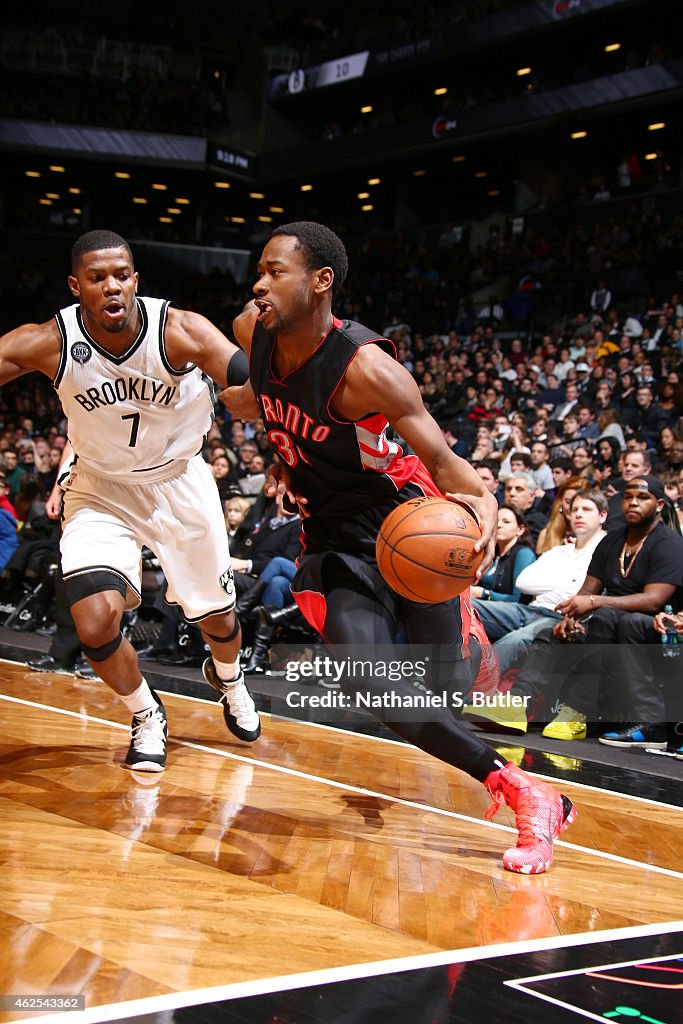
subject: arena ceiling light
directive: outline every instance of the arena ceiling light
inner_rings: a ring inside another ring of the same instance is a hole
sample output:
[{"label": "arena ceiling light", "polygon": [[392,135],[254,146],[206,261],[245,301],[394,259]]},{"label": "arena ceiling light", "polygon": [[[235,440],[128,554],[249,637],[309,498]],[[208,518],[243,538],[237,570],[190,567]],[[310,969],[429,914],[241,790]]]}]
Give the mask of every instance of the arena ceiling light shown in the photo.
[{"label": "arena ceiling light", "polygon": [[214,181],[214,187],[218,189],[229,189],[231,186],[229,182],[223,181]]},{"label": "arena ceiling light", "polygon": [[131,177],[130,173],[122,171],[115,171],[114,174],[115,178],[123,180],[129,180]]},{"label": "arena ceiling light", "polygon": [[480,170],[475,173],[475,178],[480,179],[486,178],[488,176],[488,172],[484,170]]},{"label": "arena ceiling light", "polygon": [[242,217],[234,216],[233,217],[227,218],[225,219],[230,219],[233,223],[242,224],[246,223],[246,219]]},{"label": "arena ceiling light", "polygon": [[80,188],[76,187],[69,187],[68,190],[69,193],[75,195],[79,195],[83,192]]},{"label": "arena ceiling light", "polygon": [[249,194],[249,198],[254,199],[261,200],[265,199],[265,195],[263,193],[253,192]]},{"label": "arena ceiling light", "polygon": [[54,193],[46,193],[46,197],[49,199],[55,200],[59,200],[61,198],[60,194]]},{"label": "arena ceiling light", "polygon": [[365,105],[360,108],[360,112],[363,114],[367,114],[372,112],[373,110],[373,106],[371,105]]},{"label": "arena ceiling light", "polygon": [[371,186],[379,185],[381,183],[381,179],[379,178],[373,178],[368,180],[368,185]]},{"label": "arena ceiling light", "polygon": [[41,173],[36,171],[30,170],[26,170],[24,175],[30,178],[39,178],[41,177]]},{"label": "arena ceiling light", "polygon": [[151,188],[157,191],[167,191],[169,187],[165,184],[161,183],[152,183]]},{"label": "arena ceiling light", "polygon": [[49,170],[55,173],[64,173],[65,171],[65,167],[60,165],[50,165]]},{"label": "arena ceiling light", "polygon": [[181,205],[190,205],[190,198],[176,197],[175,200],[176,204]]},{"label": "arena ceiling light", "polygon": [[167,208],[167,213],[174,215],[178,215],[182,213],[182,210],[178,207],[169,207],[171,208]]},{"label": "arena ceiling light", "polygon": [[304,192],[312,191],[313,189],[313,185],[311,184],[302,184],[300,188],[301,191]]},{"label": "arena ceiling light", "polygon": [[144,205],[148,204],[148,199],[144,197],[138,197],[133,197],[132,202],[137,205]]},{"label": "arena ceiling light", "polygon": [[372,211],[375,207],[371,204],[366,204],[361,207],[361,211],[367,212]]},{"label": "arena ceiling light", "polygon": [[605,45],[604,52],[609,53],[616,52],[621,49],[621,44],[617,42],[616,42]]},{"label": "arena ceiling light", "polygon": [[362,200],[367,199],[371,196],[369,192],[362,192],[357,194],[357,198]]},{"label": "arena ceiling light", "polygon": [[418,177],[425,176],[427,172],[423,169],[418,169],[414,171],[413,172],[413,176]]},{"label": "arena ceiling light", "polygon": [[456,163],[460,163],[465,161],[466,159],[465,155],[459,154],[456,155],[452,157],[452,162]]},{"label": "arena ceiling light", "polygon": [[648,131],[656,131],[665,128],[666,124],[665,122],[655,122],[648,125]]},{"label": "arena ceiling light", "polygon": [[439,87],[434,89],[434,94],[435,96],[439,96],[447,94],[448,90],[447,87]]},{"label": "arena ceiling light", "polygon": [[41,198],[40,200],[39,198],[39,204],[44,205],[53,205],[53,201],[50,199],[45,198]]},{"label": "arena ceiling light", "polygon": [[523,67],[516,70],[516,76],[521,77],[531,74],[533,68],[529,67]]},{"label": "arena ceiling light", "polygon": [[258,221],[261,222],[268,223],[272,223],[273,219],[271,216],[267,215],[261,215],[259,216],[258,217]]},{"label": "arena ceiling light", "polygon": [[644,159],[647,161],[651,161],[656,159],[659,157],[659,153],[655,152],[649,152],[651,153],[646,153]]},{"label": "arena ceiling light", "polygon": [[588,134],[586,130],[581,130],[572,132],[570,136],[572,140],[578,140],[586,138]]},{"label": "arena ceiling light", "polygon": [[272,206],[268,208],[271,213],[281,214],[285,212],[283,207],[276,206]]}]

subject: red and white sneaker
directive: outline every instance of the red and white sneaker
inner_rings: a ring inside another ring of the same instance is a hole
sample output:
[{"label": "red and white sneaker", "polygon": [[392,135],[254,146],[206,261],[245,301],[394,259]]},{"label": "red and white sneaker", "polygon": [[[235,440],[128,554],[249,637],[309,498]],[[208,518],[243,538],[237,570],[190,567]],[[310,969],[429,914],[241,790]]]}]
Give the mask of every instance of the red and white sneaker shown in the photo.
[{"label": "red and white sneaker", "polygon": [[516,847],[506,850],[503,856],[503,865],[508,870],[525,874],[538,874],[547,871],[553,862],[553,842],[575,820],[577,812],[572,802],[549,785],[535,780],[509,761],[504,767],[489,774],[485,784],[494,801],[486,813],[487,820],[491,820],[504,802],[514,811],[519,835]]}]

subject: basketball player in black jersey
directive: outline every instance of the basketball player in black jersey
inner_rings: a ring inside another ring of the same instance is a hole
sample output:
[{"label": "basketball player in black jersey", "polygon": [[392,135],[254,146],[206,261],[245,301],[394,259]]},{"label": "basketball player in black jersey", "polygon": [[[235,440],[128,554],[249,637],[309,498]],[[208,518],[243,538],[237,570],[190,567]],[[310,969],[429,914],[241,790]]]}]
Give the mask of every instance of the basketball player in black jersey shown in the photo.
[{"label": "basketball player in black jersey", "polygon": [[[413,604],[388,588],[375,563],[375,540],[380,524],[392,507],[418,494],[462,498],[475,508],[480,520],[485,554],[479,576],[492,559],[498,505],[470,465],[449,450],[438,426],[425,409],[415,381],[396,360],[391,343],[360,324],[337,319],[331,305],[347,274],[347,257],[342,241],[325,226],[303,221],[275,229],[261,256],[252,300],[233,324],[236,338],[249,355],[250,379],[244,386],[224,391],[226,404],[238,418],[262,416],[292,500],[297,500],[303,521],[303,551],[291,589],[302,612],[338,655],[351,644],[391,649],[399,625],[405,629],[410,645],[429,644],[438,654],[437,684],[467,691],[472,680],[468,647],[470,609],[469,596],[435,605]],[[519,833],[518,846],[505,852],[503,863],[507,869],[523,873],[543,873],[553,862],[553,841],[576,815],[570,800],[497,758],[493,750],[448,710],[433,710],[429,721],[405,720],[407,716],[382,707],[372,712],[403,738],[483,782],[495,800],[487,815],[491,818],[503,801],[514,809]],[[416,454],[405,456],[400,446],[386,437],[390,424]],[[391,685],[394,692],[415,693],[408,681]],[[385,678],[361,685],[387,691]],[[353,690],[353,679],[342,684]]]}]

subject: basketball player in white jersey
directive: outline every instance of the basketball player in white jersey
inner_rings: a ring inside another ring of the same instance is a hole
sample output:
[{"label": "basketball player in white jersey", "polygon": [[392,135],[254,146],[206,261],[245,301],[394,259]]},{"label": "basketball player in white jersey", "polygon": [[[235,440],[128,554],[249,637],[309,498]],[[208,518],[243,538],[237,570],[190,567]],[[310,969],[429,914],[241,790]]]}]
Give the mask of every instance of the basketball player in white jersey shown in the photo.
[{"label": "basketball player in white jersey", "polygon": [[203,666],[204,677],[220,694],[227,726],[241,741],[257,740],[261,723],[239,667],[240,629],[234,612],[235,592],[222,509],[215,482],[199,452],[214,413],[209,378],[221,386],[246,381],[247,369],[244,353],[200,314],[172,308],[166,300],[137,297],[138,276],[128,242],[110,231],[90,231],[75,242],[68,285],[76,302],[45,323],[23,325],[0,338],[0,385],[30,371],[41,371],[53,381],[68,421],[68,433],[75,459],[64,497],[64,522],[61,545],[63,575],[74,621],[86,656],[99,675],[119,696],[133,716],[126,767],[155,773],[165,768],[167,725],[163,706],[140,673],[136,652],[120,631],[123,611],[139,604],[141,545],[155,551],[168,582],[168,600],[181,606],[188,621],[197,623],[212,653]]}]

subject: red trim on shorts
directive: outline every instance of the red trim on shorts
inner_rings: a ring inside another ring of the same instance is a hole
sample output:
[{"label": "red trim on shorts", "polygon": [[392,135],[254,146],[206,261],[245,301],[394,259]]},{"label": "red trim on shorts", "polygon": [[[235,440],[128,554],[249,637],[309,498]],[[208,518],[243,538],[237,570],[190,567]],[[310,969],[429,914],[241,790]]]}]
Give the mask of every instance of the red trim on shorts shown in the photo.
[{"label": "red trim on shorts", "polygon": [[321,635],[323,634],[324,626],[327,614],[327,603],[324,595],[314,591],[293,592],[293,596],[300,610],[310,625]]}]

